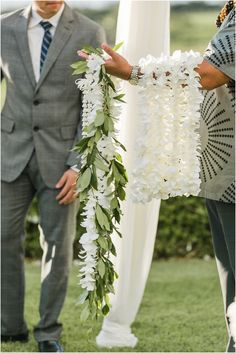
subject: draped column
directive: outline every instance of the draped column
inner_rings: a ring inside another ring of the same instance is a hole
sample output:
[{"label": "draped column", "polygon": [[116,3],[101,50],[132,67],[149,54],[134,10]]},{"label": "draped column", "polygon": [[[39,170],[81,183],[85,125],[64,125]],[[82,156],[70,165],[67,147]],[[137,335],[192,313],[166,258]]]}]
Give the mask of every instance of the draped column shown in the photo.
[{"label": "draped column", "polygon": [[[151,265],[159,213],[160,201],[156,200],[144,205],[133,203],[130,196],[130,186],[132,182],[132,171],[135,166],[135,141],[137,125],[138,101],[137,88],[132,86],[128,83],[123,83],[123,90],[126,95],[125,99],[127,103],[123,105],[123,110],[119,128],[120,132],[119,138],[127,148],[127,152],[123,156],[129,177],[129,184],[127,188],[127,198],[123,205],[123,215],[120,228],[123,238],[119,239],[115,233],[113,237],[117,252],[117,257],[113,260],[119,277],[115,284],[115,290],[116,294],[111,296],[112,308],[108,316],[104,319],[102,329],[96,339],[98,346],[109,347],[134,347],[138,339],[132,334],[130,326],[134,321],[140,305]],[[124,40],[124,45],[119,52],[132,64],[137,64],[140,58],[150,54],[157,57],[163,52],[168,54],[169,48],[169,1],[141,1],[121,0],[119,9],[116,44]]]}]

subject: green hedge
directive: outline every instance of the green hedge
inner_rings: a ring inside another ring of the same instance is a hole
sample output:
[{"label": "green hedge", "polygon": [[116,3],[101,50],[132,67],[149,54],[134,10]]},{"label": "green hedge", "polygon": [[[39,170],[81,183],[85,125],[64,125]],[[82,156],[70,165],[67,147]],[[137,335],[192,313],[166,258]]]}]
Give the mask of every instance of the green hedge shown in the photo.
[{"label": "green hedge", "polygon": [[[162,201],[159,219],[159,222],[156,241],[154,251],[154,258],[185,257],[203,257],[206,255],[213,256],[211,238],[208,223],[206,210],[202,199],[192,197],[186,198],[174,198],[166,201]],[[42,254],[39,243],[38,220],[37,204],[35,199],[27,217],[26,228],[25,255],[30,258],[40,258]],[[77,236],[74,245],[74,257],[77,258],[80,246],[78,242],[81,232],[79,214],[77,220]]]},{"label": "green hedge", "polygon": [[173,198],[162,202],[160,212],[157,236],[154,252],[154,257],[165,257],[167,258],[172,256],[185,257],[185,256],[192,257],[203,257],[207,255],[213,256],[213,251],[206,207],[202,198],[192,197],[187,198],[183,197]]}]

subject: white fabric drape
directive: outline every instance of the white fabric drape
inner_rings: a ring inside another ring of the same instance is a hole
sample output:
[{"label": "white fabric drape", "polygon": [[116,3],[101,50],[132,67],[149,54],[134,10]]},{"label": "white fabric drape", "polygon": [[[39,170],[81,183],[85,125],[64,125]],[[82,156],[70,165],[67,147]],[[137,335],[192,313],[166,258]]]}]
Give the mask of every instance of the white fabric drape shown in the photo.
[{"label": "white fabric drape", "polygon": [[[132,171],[134,167],[135,135],[136,137],[138,104],[137,88],[125,83],[124,89],[126,104],[124,105],[121,119],[119,139],[127,146],[127,152],[124,156],[124,161],[129,177],[129,185],[127,189],[127,199],[123,205],[124,215],[122,219],[120,229],[124,237],[120,240],[116,234],[113,238],[117,249],[117,256],[114,260],[119,277],[115,285],[116,294],[111,297],[112,308],[110,313],[104,320],[102,329],[97,338],[97,345],[105,347],[134,347],[138,340],[131,332],[130,327],[135,318],[141,302],[151,264],[157,226],[160,202],[156,200],[146,205],[134,204],[130,197],[130,186],[132,182]],[[150,54],[157,57],[163,52],[168,54],[169,48],[169,1],[141,1],[121,0],[118,18],[116,44],[124,40],[124,44],[120,52],[132,64],[137,64],[140,58]]]}]

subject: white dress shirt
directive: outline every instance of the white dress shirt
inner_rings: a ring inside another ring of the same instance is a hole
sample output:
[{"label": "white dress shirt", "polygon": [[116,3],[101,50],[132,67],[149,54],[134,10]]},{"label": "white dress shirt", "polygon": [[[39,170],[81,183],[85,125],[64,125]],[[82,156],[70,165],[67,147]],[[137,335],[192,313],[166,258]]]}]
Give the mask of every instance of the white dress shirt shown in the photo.
[{"label": "white dress shirt", "polygon": [[41,21],[46,21],[51,23],[52,27],[50,28],[50,32],[52,36],[53,37],[65,6],[65,4],[63,4],[58,12],[52,17],[48,19],[45,19],[40,16],[32,6],[31,13],[31,17],[29,21],[28,28],[28,40],[31,57],[36,82],[38,82],[40,75],[40,62],[41,48],[44,35],[44,30],[40,24]]}]

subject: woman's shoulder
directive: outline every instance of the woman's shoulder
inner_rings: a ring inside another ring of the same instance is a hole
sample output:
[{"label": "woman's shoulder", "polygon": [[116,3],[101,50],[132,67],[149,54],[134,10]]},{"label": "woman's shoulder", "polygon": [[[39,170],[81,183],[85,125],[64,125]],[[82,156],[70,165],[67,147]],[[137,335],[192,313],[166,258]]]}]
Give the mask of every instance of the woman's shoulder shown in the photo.
[{"label": "woman's shoulder", "polygon": [[233,8],[225,19],[220,28],[220,30],[222,30],[226,27],[230,27],[233,26],[234,28],[235,24],[235,8]]}]

